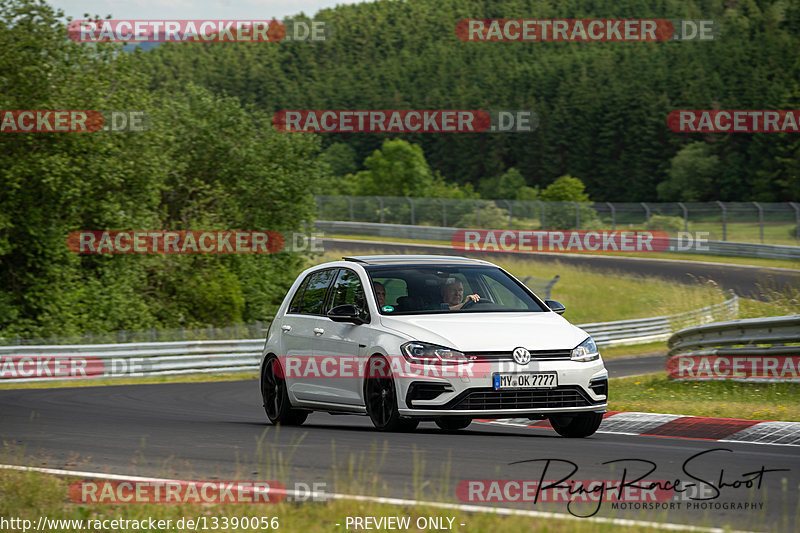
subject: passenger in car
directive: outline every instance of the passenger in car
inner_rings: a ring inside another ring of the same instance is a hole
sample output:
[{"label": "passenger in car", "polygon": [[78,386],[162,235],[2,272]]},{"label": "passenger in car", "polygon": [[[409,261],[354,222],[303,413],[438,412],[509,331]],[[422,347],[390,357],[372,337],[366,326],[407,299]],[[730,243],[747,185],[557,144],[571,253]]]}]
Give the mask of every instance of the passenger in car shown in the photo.
[{"label": "passenger in car", "polygon": [[376,295],[378,303],[378,307],[380,308],[384,307],[386,298],[386,291],[385,287],[382,283],[378,282],[374,282],[373,285]]},{"label": "passenger in car", "polygon": [[478,302],[481,297],[477,294],[471,294],[464,298],[464,289],[463,284],[459,279],[450,277],[441,288],[441,293],[443,302],[440,307],[443,309],[456,310],[460,309],[469,301]]}]

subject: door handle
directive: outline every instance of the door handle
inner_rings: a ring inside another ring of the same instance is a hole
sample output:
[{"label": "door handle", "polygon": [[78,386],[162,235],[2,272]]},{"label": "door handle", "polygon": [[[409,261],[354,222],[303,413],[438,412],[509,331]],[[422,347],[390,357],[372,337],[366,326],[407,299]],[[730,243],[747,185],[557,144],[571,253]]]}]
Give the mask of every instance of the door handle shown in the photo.
[{"label": "door handle", "polygon": [[292,330],[292,326],[290,325],[282,325],[281,328],[284,332],[289,332]]},{"label": "door handle", "polygon": [[324,333],[324,329],[322,328],[314,328],[313,330],[316,335],[321,335]]}]

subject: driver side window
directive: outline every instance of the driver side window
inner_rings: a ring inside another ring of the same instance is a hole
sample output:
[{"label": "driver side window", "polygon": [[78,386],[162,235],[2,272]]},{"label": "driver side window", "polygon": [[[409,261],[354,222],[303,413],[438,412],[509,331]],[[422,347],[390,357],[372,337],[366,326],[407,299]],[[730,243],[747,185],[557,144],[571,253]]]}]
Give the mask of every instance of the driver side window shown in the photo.
[{"label": "driver side window", "polygon": [[347,269],[341,269],[338,273],[326,311],[327,313],[331,309],[340,305],[350,304],[356,306],[360,311],[359,316],[367,322],[371,321],[370,320],[365,294],[360,280],[358,276],[354,271]]}]

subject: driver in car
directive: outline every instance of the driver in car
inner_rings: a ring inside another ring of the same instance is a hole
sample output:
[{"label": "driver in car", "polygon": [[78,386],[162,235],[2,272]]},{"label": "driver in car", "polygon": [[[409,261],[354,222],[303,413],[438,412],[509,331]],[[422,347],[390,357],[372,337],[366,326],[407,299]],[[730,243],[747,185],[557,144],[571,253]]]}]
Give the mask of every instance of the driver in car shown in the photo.
[{"label": "driver in car", "polygon": [[464,299],[464,288],[462,282],[456,278],[448,278],[442,287],[441,292],[443,303],[441,304],[442,309],[457,310],[461,309],[467,302],[478,302],[481,297],[477,294],[472,294],[468,295]]}]

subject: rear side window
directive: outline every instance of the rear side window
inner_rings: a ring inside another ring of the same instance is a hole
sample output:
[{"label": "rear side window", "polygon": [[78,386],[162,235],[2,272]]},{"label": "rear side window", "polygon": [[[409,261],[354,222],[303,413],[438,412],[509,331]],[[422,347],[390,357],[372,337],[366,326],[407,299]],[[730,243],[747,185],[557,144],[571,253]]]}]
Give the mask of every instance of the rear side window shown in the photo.
[{"label": "rear side window", "polygon": [[[310,274],[302,284],[294,298],[289,312],[295,312],[302,314],[320,315],[322,314],[325,297],[328,289],[334,276],[335,269],[327,269]],[[295,311],[295,300],[297,300],[299,295],[301,295]]]},{"label": "rear side window", "polygon": [[307,276],[300,285],[295,294],[291,302],[288,312],[291,313],[298,313],[300,308],[300,304],[305,290],[308,285],[311,276]]}]

